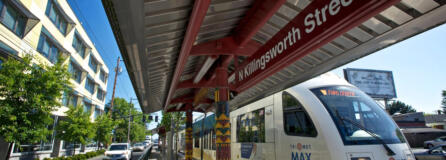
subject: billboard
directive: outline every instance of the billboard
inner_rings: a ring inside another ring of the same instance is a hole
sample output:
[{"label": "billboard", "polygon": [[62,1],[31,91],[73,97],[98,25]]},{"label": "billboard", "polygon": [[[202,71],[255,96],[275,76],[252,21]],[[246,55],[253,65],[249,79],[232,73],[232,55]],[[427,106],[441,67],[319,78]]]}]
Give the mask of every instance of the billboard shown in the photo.
[{"label": "billboard", "polygon": [[396,98],[396,94],[394,82],[393,75],[391,71],[374,70],[362,69],[358,69],[348,68],[344,70],[344,76],[346,80],[360,89],[366,93],[373,98],[380,98],[387,99]]}]

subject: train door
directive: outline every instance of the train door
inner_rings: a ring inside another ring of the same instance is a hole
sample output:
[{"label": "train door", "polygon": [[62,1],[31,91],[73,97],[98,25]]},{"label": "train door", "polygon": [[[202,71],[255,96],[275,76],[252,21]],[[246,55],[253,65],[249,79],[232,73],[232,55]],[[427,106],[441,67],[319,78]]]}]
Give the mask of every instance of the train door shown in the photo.
[{"label": "train door", "polygon": [[304,107],[294,91],[289,92],[280,92],[274,95],[274,112],[276,133],[275,140],[276,159],[285,160],[310,160],[329,159],[327,156],[328,152],[323,140],[314,123],[314,117],[310,117],[307,110],[317,106]]}]

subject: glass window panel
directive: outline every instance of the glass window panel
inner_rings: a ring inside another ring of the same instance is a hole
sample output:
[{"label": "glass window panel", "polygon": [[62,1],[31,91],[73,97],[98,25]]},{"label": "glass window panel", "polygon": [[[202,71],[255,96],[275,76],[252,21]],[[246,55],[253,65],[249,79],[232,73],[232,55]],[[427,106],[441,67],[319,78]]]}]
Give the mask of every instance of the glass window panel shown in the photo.
[{"label": "glass window panel", "polygon": [[59,52],[57,47],[53,46],[52,45],[50,57],[50,61],[54,63],[57,62],[58,55],[58,51]]},{"label": "glass window panel", "polygon": [[236,122],[237,127],[236,134],[237,138],[237,142],[245,142],[264,143],[265,141],[265,115],[264,108],[263,108],[237,116],[237,124]]},{"label": "glass window panel", "polygon": [[[401,143],[406,143],[403,135],[398,127],[383,109],[371,98],[360,90],[356,88],[345,86],[327,86],[329,87],[316,88],[311,90],[324,105],[335,123],[345,145],[377,144],[384,143],[392,144]],[[369,134],[373,134],[381,138],[383,140],[378,140]]]},{"label": "glass window panel", "polygon": [[76,107],[77,106],[78,96],[76,96],[72,95],[70,98],[69,104],[67,105],[71,106],[69,105]]},{"label": "glass window panel", "polygon": [[8,5],[6,5],[5,9],[6,9],[4,13],[3,22],[4,23],[7,28],[8,26],[8,28],[13,30],[15,26],[15,22],[17,17],[17,13],[13,10],[13,8]]},{"label": "glass window panel", "polygon": [[43,42],[42,51],[41,52],[45,55],[43,56],[47,57],[49,56],[50,48],[50,47],[46,39],[46,38],[41,42]]},{"label": "glass window panel", "polygon": [[26,23],[26,19],[23,17],[19,17],[17,20],[17,25],[15,29],[14,28],[14,32],[18,35],[23,35],[23,34],[25,27]]},{"label": "glass window panel", "polygon": [[[3,10],[4,4],[3,0],[0,0],[0,11]],[[0,13],[2,13],[0,12]]]},{"label": "glass window panel", "polygon": [[284,125],[285,133],[289,135],[302,136],[311,137],[315,137],[317,134],[316,128],[315,128],[313,123],[303,107],[293,96],[285,92],[283,92],[282,99],[283,107],[284,121]]},{"label": "glass window panel", "polygon": [[84,101],[84,109],[83,107],[84,111],[85,112],[90,113],[91,111],[92,104],[89,103]]}]

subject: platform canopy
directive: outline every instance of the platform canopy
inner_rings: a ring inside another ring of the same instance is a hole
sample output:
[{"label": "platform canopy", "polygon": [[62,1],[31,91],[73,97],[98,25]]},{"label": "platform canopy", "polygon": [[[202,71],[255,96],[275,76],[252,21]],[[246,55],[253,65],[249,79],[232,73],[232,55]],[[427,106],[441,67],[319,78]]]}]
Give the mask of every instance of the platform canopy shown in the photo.
[{"label": "platform canopy", "polygon": [[372,0],[368,1],[348,0],[213,0],[103,0],[103,4],[142,109],[146,114],[160,110],[171,111],[182,111],[186,103],[192,103],[195,111],[212,111],[214,92],[215,88],[222,87],[215,83],[222,80],[215,74],[218,67],[224,66],[227,70],[230,93],[230,108],[234,109],[299,83],[370,54],[442,24],[446,21],[446,0]]}]

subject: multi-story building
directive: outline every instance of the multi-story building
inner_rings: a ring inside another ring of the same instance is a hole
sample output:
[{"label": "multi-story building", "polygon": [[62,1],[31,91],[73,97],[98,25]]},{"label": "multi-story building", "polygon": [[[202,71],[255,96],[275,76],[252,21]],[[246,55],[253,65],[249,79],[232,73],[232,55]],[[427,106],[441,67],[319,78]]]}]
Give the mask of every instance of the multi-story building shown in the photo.
[{"label": "multi-story building", "polygon": [[[92,121],[104,111],[105,97],[109,70],[79,21],[66,0],[0,0],[0,56],[6,57],[11,56],[18,58],[22,57],[27,54],[32,54],[36,58],[35,63],[46,63],[50,65],[57,61],[58,55],[64,55],[68,57],[67,63],[72,74],[71,84],[72,92],[69,94],[65,94],[62,101],[63,105],[58,110],[53,112],[53,116],[55,124],[48,128],[52,128],[64,117],[69,105],[78,106],[83,106],[85,111],[90,112]],[[17,159],[21,157],[28,156],[41,159],[45,157],[66,155],[71,148],[78,148],[76,152],[84,152],[94,148],[95,143],[85,146],[66,143],[55,138],[54,134],[49,136],[49,141],[35,144],[22,144],[21,147],[14,145],[10,155],[11,159]]]}]

